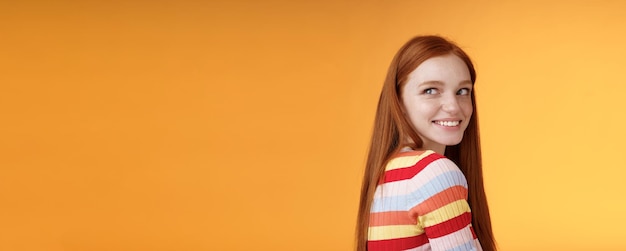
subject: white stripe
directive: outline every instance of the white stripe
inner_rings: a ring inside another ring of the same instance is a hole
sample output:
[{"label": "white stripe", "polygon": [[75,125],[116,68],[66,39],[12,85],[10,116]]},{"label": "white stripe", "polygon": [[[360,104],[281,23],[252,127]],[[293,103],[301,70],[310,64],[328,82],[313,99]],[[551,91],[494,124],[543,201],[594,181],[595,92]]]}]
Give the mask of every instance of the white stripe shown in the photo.
[{"label": "white stripe", "polygon": [[[444,236],[436,238],[428,239],[432,246],[438,250],[452,250],[460,246],[469,242],[474,244],[474,240],[469,224],[467,226],[460,230]],[[478,249],[472,244],[472,250]]]}]

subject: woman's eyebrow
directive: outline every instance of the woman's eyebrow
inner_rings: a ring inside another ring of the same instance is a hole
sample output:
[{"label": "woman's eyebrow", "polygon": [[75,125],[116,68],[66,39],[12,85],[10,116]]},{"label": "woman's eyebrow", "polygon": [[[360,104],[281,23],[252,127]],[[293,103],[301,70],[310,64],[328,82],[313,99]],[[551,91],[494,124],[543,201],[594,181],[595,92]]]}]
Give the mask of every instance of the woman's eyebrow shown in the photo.
[{"label": "woman's eyebrow", "polygon": [[[425,85],[445,85],[444,82],[436,80],[427,80],[429,81],[425,81],[418,84],[418,86]],[[457,85],[472,85],[472,84],[471,80],[464,80],[466,81],[462,81]]]},{"label": "woman's eyebrow", "polygon": [[425,85],[443,85],[445,84],[441,81],[435,80],[428,80],[430,81],[425,81],[418,84],[418,86]]},{"label": "woman's eyebrow", "polygon": [[467,80],[460,82],[459,85],[472,85],[472,84],[471,80]]}]

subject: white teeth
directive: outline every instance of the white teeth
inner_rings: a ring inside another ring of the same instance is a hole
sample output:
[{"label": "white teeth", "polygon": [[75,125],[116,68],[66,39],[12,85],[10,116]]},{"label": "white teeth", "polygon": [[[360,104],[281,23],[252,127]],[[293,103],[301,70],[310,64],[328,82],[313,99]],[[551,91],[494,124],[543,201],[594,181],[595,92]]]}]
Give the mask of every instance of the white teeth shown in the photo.
[{"label": "white teeth", "polygon": [[453,127],[454,126],[458,126],[460,123],[460,121],[435,121],[435,123],[443,126]]}]

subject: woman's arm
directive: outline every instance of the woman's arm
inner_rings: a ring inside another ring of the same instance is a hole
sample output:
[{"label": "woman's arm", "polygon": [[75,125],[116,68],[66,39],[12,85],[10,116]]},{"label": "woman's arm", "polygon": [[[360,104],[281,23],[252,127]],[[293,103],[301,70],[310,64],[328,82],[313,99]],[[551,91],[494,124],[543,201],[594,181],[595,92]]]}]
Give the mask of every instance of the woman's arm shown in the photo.
[{"label": "woman's arm", "polygon": [[430,162],[420,172],[411,179],[411,185],[414,190],[412,204],[409,214],[417,220],[417,224],[423,229],[429,241],[432,250],[482,250],[471,225],[471,211],[467,199],[467,182],[463,174],[451,160],[444,157]]}]

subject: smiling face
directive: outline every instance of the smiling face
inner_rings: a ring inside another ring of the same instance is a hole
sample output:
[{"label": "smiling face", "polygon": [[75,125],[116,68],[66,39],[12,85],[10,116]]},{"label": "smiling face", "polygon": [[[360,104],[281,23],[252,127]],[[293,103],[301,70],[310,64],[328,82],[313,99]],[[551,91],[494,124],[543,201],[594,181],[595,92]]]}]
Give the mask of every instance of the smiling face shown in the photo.
[{"label": "smiling face", "polygon": [[417,131],[423,143],[422,149],[430,149],[443,154],[446,146],[460,144],[473,112],[471,97],[473,86],[468,68],[464,61],[454,54],[448,54],[427,59],[411,72],[402,88],[401,97],[406,116]]}]

